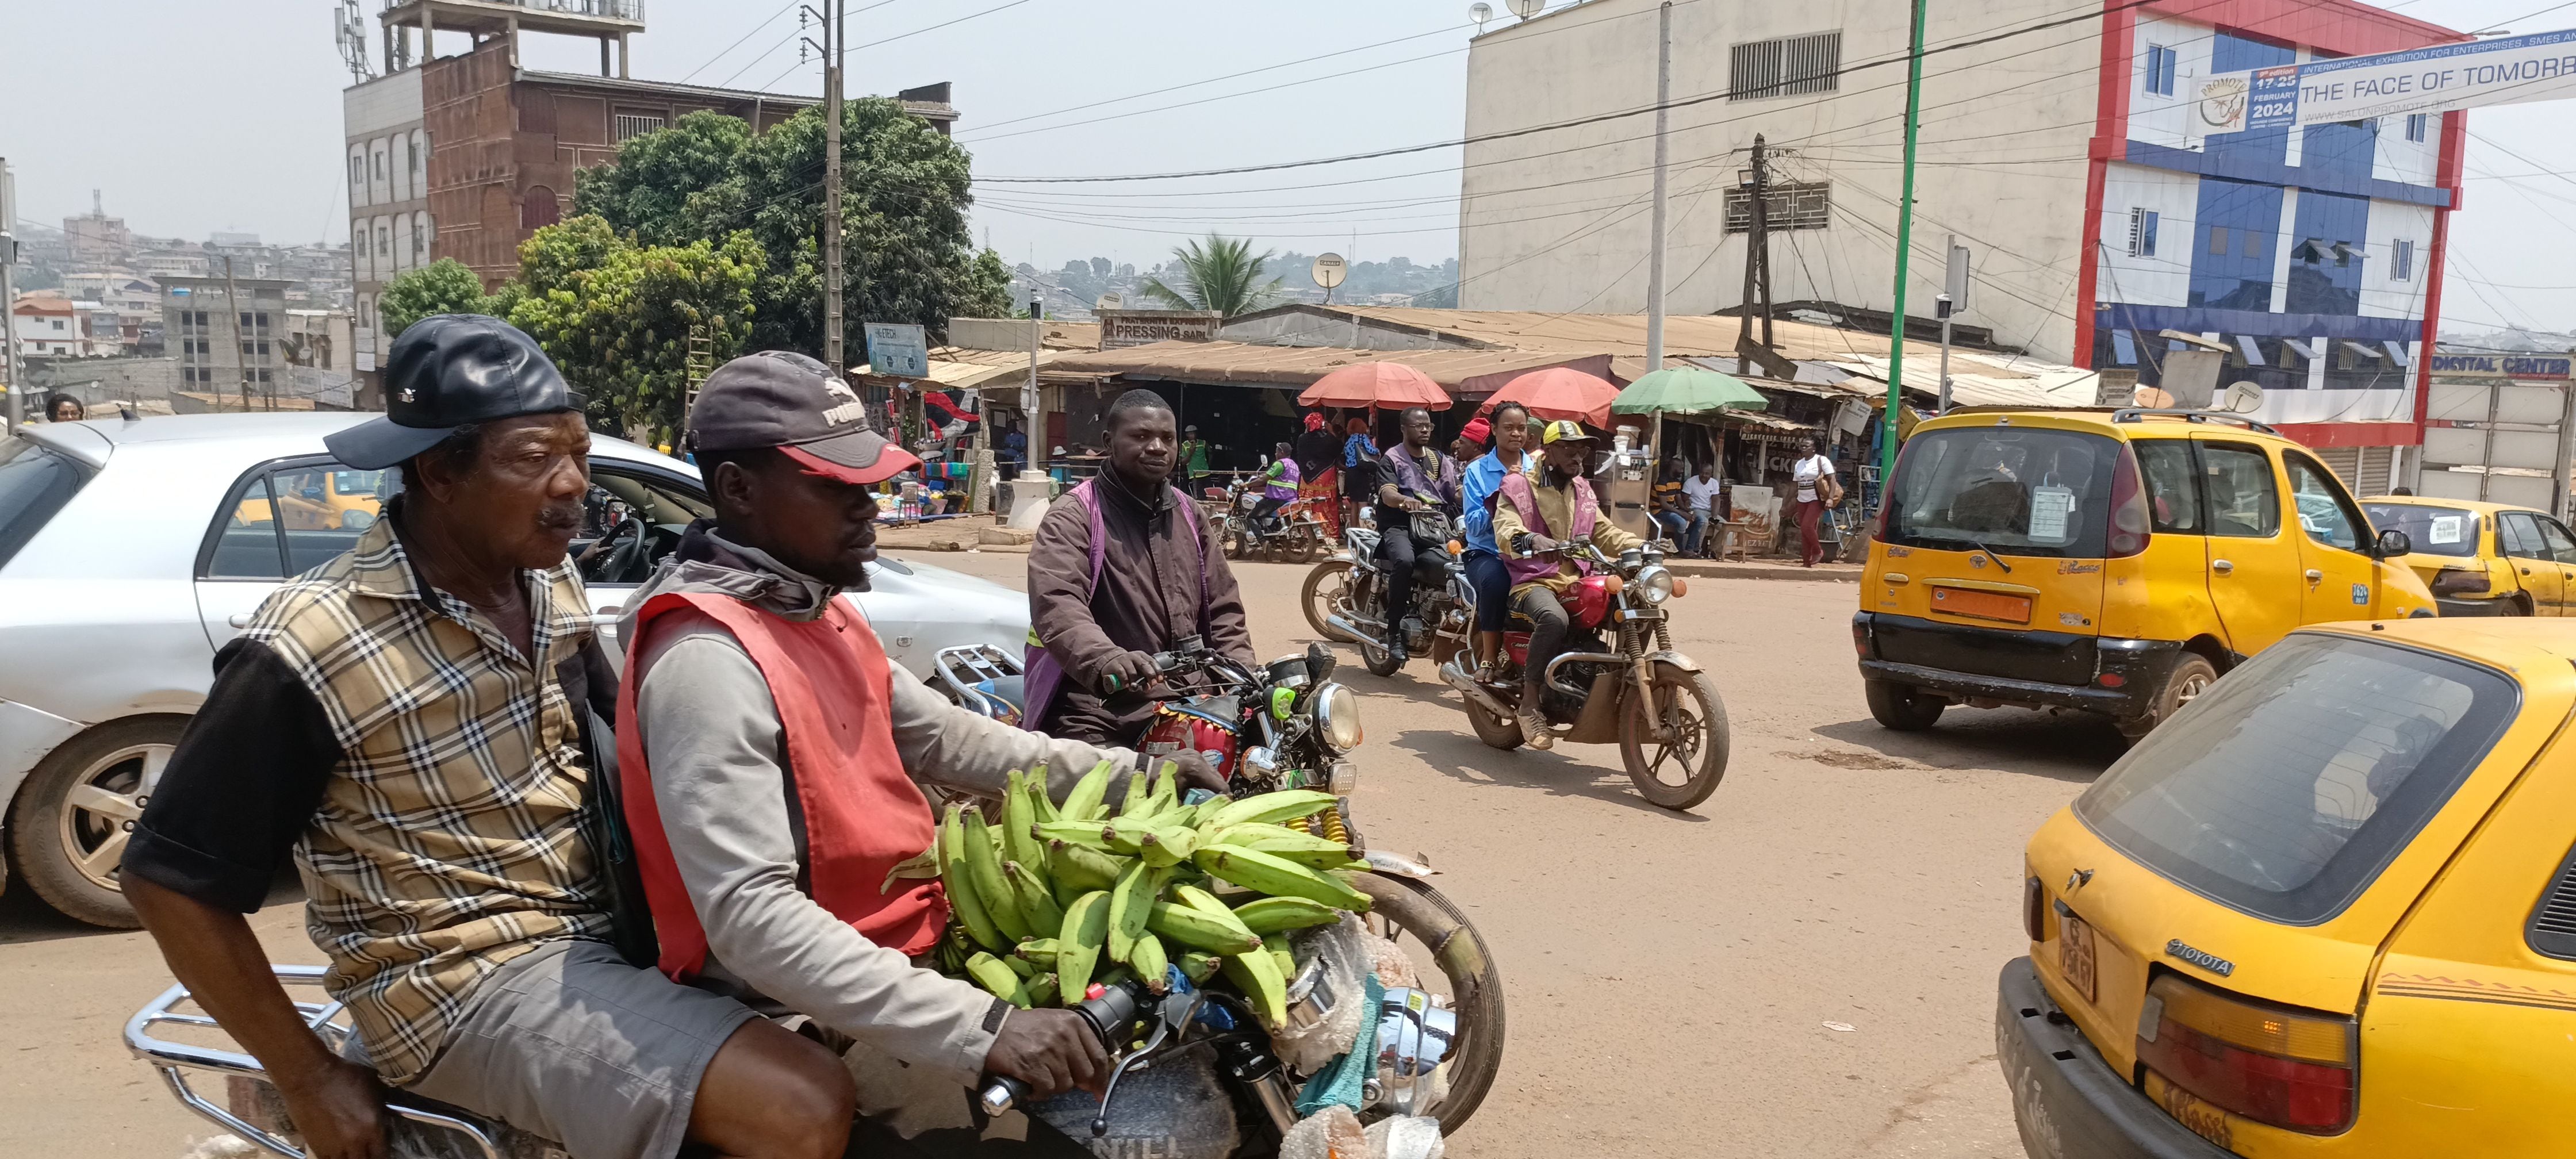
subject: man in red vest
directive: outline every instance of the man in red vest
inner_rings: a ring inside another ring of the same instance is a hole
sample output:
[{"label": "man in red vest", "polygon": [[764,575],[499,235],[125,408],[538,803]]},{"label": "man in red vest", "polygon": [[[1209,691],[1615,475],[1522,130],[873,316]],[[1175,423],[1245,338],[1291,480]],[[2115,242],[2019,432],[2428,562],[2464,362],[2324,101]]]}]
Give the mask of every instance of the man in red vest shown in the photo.
[{"label": "man in red vest", "polygon": [[902,1134],[971,1128],[968,1087],[984,1074],[1010,1075],[1043,1096],[1107,1078],[1102,1045],[1069,1010],[1016,1010],[977,987],[916,966],[940,939],[949,911],[937,880],[897,871],[933,844],[934,821],[923,783],[998,796],[1006,770],[1048,764],[1058,794],[1102,758],[1138,767],[1137,753],[1054,740],[959,710],[888,659],[868,623],[841,591],[866,591],[875,550],[876,484],[919,462],[869,427],[863,404],[818,361],[773,351],[733,360],[705,380],[687,434],[716,510],[689,527],[675,553],[630,602],[620,633],[630,649],[617,737],[626,814],[665,974],[736,998],[760,1012],[805,1021],[810,1035],[847,1052],[863,1113]]}]

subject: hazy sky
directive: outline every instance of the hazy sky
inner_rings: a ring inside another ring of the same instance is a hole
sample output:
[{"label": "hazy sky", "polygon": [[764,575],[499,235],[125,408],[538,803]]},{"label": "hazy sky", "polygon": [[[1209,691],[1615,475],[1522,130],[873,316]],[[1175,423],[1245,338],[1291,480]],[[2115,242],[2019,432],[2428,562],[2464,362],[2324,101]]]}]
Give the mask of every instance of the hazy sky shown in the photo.
[{"label": "hazy sky", "polygon": [[[952,80],[962,117],[956,129],[983,175],[1121,174],[1294,160],[1453,138],[1461,130],[1467,0],[1318,0],[1279,6],[1203,0],[851,0],[851,92],[877,92]],[[274,241],[345,238],[340,90],[351,81],[332,42],[329,0],[0,0],[0,150],[16,171],[21,216],[51,225],[89,207],[92,189],[137,232],[202,238],[212,230],[250,230]],[[1154,188],[1171,196],[1140,196],[1138,186],[985,187],[975,228],[1010,260],[1049,268],[1096,255],[1149,266],[1184,237],[1216,228],[1283,250],[1336,249],[1358,260],[1440,261],[1455,254],[1456,150]],[[2576,329],[2576,135],[2564,130],[2576,102],[2474,110],[2464,211],[2454,216],[2447,320]],[[648,0],[649,30],[634,41],[636,77],[819,93],[819,69],[797,63],[795,8],[782,0]],[[2552,0],[2401,0],[2391,8],[2457,29],[2576,27],[2576,3],[2545,11]],[[522,55],[530,67],[596,71],[596,48],[588,41],[529,36]],[[1176,91],[1087,107],[1168,87]]]}]

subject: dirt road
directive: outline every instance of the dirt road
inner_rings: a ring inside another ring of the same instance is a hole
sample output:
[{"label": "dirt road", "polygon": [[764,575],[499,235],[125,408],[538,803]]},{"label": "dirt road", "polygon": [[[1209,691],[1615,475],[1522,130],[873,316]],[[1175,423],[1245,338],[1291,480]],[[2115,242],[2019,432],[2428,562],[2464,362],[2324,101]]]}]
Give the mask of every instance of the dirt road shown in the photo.
[{"label": "dirt road", "polygon": [[[2118,755],[2108,727],[2024,712],[1954,709],[1935,732],[1900,737],[1869,722],[1847,642],[1853,588],[1845,584],[1696,579],[1676,608],[1676,645],[1714,671],[1734,724],[1733,759],[1725,784],[1693,814],[1668,814],[1635,797],[1608,745],[1503,754],[1480,746],[1424,661],[1385,681],[1349,665],[1345,678],[1364,698],[1361,812],[1373,844],[1428,855],[1497,955],[1509,999],[1509,1048],[1502,1080],[1451,1153],[1481,1159],[1567,1156],[2019,1156],[2004,1091],[1991,1057],[1994,975],[2022,947],[2018,909],[2023,838]],[[0,906],[0,1152],[57,1156],[168,1157],[207,1131],[116,1045],[122,1019],[167,981],[161,961],[141,935],[85,932],[11,896]],[[1308,638],[1295,602],[1302,567],[1247,563],[1241,570],[1261,652],[1286,653]],[[317,961],[284,897],[255,920],[280,960]],[[1018,586],[1025,555],[968,552],[917,558]]]}]

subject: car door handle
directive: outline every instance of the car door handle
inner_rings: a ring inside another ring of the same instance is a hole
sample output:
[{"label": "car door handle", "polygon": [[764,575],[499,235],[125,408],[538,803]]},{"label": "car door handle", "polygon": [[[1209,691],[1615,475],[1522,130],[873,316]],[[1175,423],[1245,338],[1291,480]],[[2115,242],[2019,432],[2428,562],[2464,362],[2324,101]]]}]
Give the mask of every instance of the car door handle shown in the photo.
[{"label": "car door handle", "polygon": [[2312,584],[2320,583],[2323,578],[2323,574],[2321,570],[2317,569],[2309,569],[2304,573],[2306,579]]},{"label": "car door handle", "polygon": [[2224,576],[2232,574],[2234,567],[2232,561],[2224,559],[2213,560],[2211,567],[2214,573]]},{"label": "car door handle", "polygon": [[246,628],[251,619],[250,614],[235,614],[228,617],[227,622],[229,626],[235,629],[242,629]]},{"label": "car door handle", "polygon": [[614,627],[618,620],[622,609],[622,605],[609,605],[595,608],[590,621],[597,627]]}]

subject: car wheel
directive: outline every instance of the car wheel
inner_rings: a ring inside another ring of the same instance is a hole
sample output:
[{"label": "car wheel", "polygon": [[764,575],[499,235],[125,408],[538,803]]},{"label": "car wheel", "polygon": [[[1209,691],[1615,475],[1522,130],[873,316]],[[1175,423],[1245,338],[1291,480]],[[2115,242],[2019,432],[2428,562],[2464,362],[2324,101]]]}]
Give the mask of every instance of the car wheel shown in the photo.
[{"label": "car wheel", "polygon": [[10,849],[16,868],[43,901],[66,916],[96,926],[132,929],[140,924],[118,885],[119,865],[130,834],[185,727],[185,716],[150,716],[120,721],[87,731],[54,750],[30,773],[8,814]]},{"label": "car wheel", "polygon": [[2149,714],[2117,722],[2124,738],[2134,743],[2164,721],[2169,720],[2186,705],[2208,690],[2220,677],[2212,661],[2193,653],[2184,653],[2178,660],[2152,703]]},{"label": "car wheel", "polygon": [[1947,706],[1947,700],[1892,681],[1865,679],[1865,698],[1874,719],[1884,727],[1901,732],[1924,731],[1933,727]]}]

